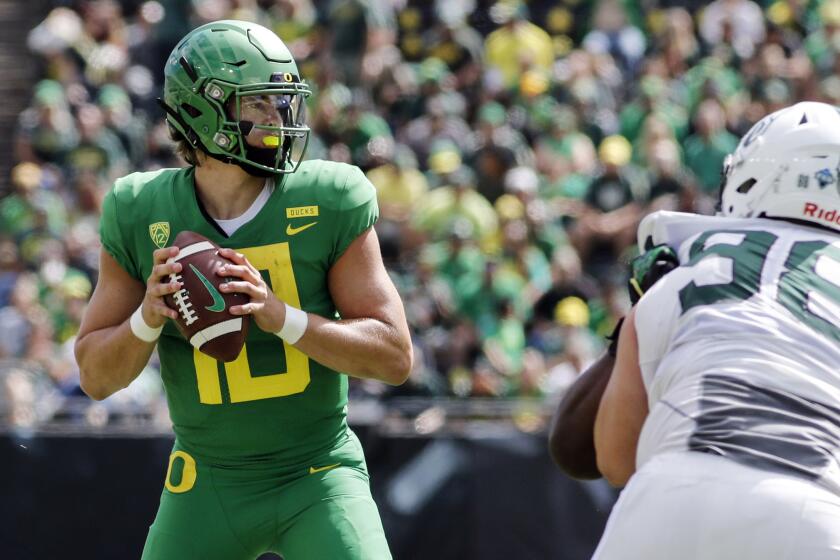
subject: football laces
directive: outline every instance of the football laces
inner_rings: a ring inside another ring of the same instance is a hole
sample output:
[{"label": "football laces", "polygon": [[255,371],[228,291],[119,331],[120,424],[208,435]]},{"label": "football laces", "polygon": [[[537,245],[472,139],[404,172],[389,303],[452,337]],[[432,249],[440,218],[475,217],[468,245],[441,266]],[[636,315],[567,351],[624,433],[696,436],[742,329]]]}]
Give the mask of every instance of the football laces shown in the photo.
[{"label": "football laces", "polygon": [[[188,326],[198,320],[196,312],[189,298],[189,293],[184,287],[177,292],[173,296],[176,305],[181,316],[184,320],[187,326]],[[180,282],[182,278],[182,274],[171,273],[169,276],[171,281]]]}]

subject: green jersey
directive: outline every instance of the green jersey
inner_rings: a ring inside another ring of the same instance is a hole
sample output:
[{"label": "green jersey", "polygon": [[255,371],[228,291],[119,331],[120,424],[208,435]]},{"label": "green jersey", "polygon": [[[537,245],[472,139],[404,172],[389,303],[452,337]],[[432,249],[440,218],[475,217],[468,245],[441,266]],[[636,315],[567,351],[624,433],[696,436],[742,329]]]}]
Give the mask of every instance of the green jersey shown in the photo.
[{"label": "green jersey", "polygon": [[[333,162],[307,161],[293,174],[279,177],[272,195],[257,215],[227,238],[204,216],[196,198],[193,167],[132,174],[118,180],[104,202],[100,228],[103,246],[131,276],[145,283],[151,271],[153,250],[168,245],[181,230],[198,232],[222,246],[240,251],[260,272],[279,300],[327,318],[338,318],[327,284],[328,271],[355,238],[375,223],[378,213],[375,190],[358,168]],[[347,377],[308,358],[305,354],[252,323],[245,346],[236,361],[220,363],[193,348],[170,320],[164,328],[158,344],[162,375],[174,430],[181,448],[210,463],[296,466],[328,451],[346,440]]]}]

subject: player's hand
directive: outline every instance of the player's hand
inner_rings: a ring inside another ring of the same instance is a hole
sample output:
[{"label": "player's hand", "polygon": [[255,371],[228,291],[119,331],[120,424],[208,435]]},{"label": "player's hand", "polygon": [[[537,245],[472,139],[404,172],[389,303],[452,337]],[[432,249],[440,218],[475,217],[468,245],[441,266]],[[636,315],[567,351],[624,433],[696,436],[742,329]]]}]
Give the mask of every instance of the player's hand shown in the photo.
[{"label": "player's hand", "polygon": [[220,267],[217,272],[220,276],[229,277],[234,279],[220,285],[219,289],[225,293],[242,293],[250,297],[250,301],[246,304],[232,307],[228,310],[234,315],[251,315],[260,329],[266,332],[273,333],[281,330],[285,321],[285,306],[277,299],[269,288],[259,272],[242,254],[227,248],[221,248],[218,253],[234,263],[226,264]]},{"label": "player's hand", "polygon": [[628,289],[631,302],[635,305],[646,291],[650,289],[658,280],[679,266],[679,260],[675,252],[668,245],[662,244],[655,246],[648,247],[645,252],[634,258],[630,264],[630,278],[628,282]]},{"label": "player's hand", "polygon": [[152,328],[157,328],[163,326],[167,318],[177,319],[177,311],[167,306],[164,300],[164,296],[176,292],[182,288],[182,283],[170,281],[169,274],[181,272],[182,265],[178,262],[166,263],[167,259],[177,256],[180,248],[174,246],[155,250],[153,254],[153,265],[152,270],[147,280],[147,289],[142,304],[142,313],[144,321]]}]

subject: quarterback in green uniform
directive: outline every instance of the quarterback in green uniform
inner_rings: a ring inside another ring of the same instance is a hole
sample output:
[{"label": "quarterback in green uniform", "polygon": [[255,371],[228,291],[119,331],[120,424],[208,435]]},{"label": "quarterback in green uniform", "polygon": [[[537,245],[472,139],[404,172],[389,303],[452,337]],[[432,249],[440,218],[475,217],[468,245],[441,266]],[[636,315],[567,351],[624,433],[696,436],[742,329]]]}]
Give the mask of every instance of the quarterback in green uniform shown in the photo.
[{"label": "quarterback in green uniform", "polygon": [[[83,390],[100,400],[128,385],[141,372],[157,343],[170,413],[176,437],[157,514],[144,547],[143,559],[249,560],[271,550],[287,559],[390,559],[378,511],[371,497],[362,448],[346,422],[347,375],[397,384],[404,382],[413,364],[410,337],[400,299],[384,268],[373,226],[378,216],[375,191],[357,167],[325,161],[301,161],[310,132],[305,123],[305,98],[310,94],[288,49],[275,34],[256,24],[222,20],[195,29],[177,45],[166,63],[163,104],[172,133],[190,167],[133,174],[118,180],[104,201],[101,226],[100,276],[75,345]],[[162,298],[181,288],[170,276],[181,271],[171,241],[182,230],[196,231],[224,247],[222,254],[234,262],[219,271],[231,280],[220,289],[246,293],[250,303],[230,308],[232,314],[250,315],[253,323],[240,356],[232,362],[218,362],[194,349],[169,320],[178,317]]]}]

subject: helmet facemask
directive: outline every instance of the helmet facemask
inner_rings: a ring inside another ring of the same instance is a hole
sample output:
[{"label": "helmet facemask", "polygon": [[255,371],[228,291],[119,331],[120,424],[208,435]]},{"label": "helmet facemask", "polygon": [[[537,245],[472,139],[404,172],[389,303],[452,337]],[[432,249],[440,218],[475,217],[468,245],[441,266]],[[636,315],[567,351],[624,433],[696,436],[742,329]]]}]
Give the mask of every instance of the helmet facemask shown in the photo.
[{"label": "helmet facemask", "polygon": [[206,97],[211,104],[218,106],[218,114],[226,116],[218,131],[212,138],[213,143],[252,175],[266,176],[295,172],[308,143],[310,128],[305,124],[306,110],[305,98],[310,92],[304,84],[258,84],[251,86],[231,86],[227,84],[211,82],[205,87]]},{"label": "helmet facemask", "polygon": [[724,192],[727,187],[727,183],[732,171],[733,165],[733,154],[729,154],[725,156],[720,173],[720,182],[718,190],[718,198],[715,206],[716,214],[719,215],[723,215],[723,198]]},{"label": "helmet facemask", "polygon": [[729,180],[733,173],[734,169],[737,165],[731,153],[725,157],[721,173],[721,182],[718,195],[718,200],[715,209],[719,215],[726,215],[732,211],[731,209],[723,210],[723,203],[724,195],[727,194],[727,189],[734,189],[737,193],[746,194],[754,187],[758,181],[755,177],[751,177],[742,182],[738,185],[731,184]]}]

